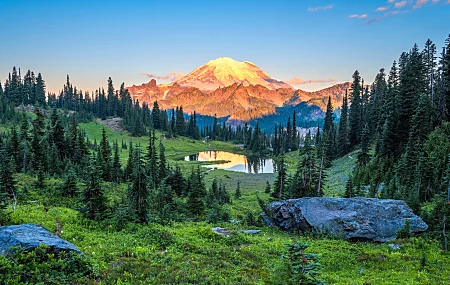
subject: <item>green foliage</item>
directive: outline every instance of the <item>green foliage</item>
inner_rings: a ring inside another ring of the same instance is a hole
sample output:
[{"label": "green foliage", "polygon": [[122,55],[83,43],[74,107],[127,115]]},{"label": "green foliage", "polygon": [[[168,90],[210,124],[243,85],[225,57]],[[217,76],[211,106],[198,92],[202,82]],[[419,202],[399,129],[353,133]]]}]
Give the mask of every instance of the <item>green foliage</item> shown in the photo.
[{"label": "green foliage", "polygon": [[405,219],[403,228],[402,228],[397,232],[396,237],[399,239],[403,238],[407,238],[411,237],[411,231],[410,227],[411,227],[409,219]]},{"label": "green foliage", "polygon": [[309,246],[309,244],[297,242],[288,245],[287,259],[288,265],[290,269],[291,277],[292,284],[307,284],[311,285],[318,284],[324,284],[318,279],[320,264],[316,261],[320,258],[318,254],[305,253],[305,251]]},{"label": "green foliage", "polygon": [[0,283],[3,284],[95,284],[96,271],[95,268],[89,260],[79,255],[78,253],[66,252],[54,253],[50,247],[43,245],[31,251],[24,251],[16,250],[15,253],[7,256],[0,256]]}]

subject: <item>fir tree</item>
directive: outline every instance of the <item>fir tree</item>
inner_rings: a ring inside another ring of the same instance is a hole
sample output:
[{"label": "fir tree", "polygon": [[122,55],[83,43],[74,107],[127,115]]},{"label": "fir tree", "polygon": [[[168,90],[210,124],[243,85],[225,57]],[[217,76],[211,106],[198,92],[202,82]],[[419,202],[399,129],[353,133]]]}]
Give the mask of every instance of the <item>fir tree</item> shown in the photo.
[{"label": "fir tree", "polygon": [[350,98],[351,104],[349,117],[349,121],[350,129],[349,136],[350,146],[356,145],[360,143],[360,138],[362,127],[362,107],[361,92],[362,94],[361,78],[358,71],[356,70],[353,75],[353,81],[351,87],[351,94]]},{"label": "fir tree", "polygon": [[270,181],[266,181],[265,193],[269,194],[271,191],[271,186],[269,182]]},{"label": "fir tree", "polygon": [[161,129],[160,112],[159,106],[157,101],[155,101],[153,105],[152,114],[153,128],[156,129]]},{"label": "fir tree", "polygon": [[346,198],[350,198],[355,197],[355,195],[353,187],[352,177],[349,177],[347,182],[346,184],[344,197]]},{"label": "fir tree", "polygon": [[136,216],[140,223],[146,223],[148,222],[150,190],[153,186],[153,182],[151,181],[151,177],[146,177],[145,172],[144,165],[142,159],[141,153],[139,148],[136,148],[135,153],[135,166],[133,174],[132,183],[130,187],[128,196],[130,197],[132,208]]},{"label": "fir tree", "polygon": [[122,180],[122,172],[119,154],[119,150],[118,143],[117,140],[114,144],[114,154],[112,166],[112,180],[118,183]]},{"label": "fir tree", "polygon": [[364,165],[368,162],[369,158],[369,153],[368,155],[369,147],[369,143],[370,137],[369,128],[367,124],[366,124],[363,131],[361,141],[361,150],[359,154],[358,152],[358,161],[360,165]]},{"label": "fir tree", "polygon": [[344,94],[341,110],[341,115],[339,124],[338,135],[339,133],[338,141],[338,145],[339,155],[342,156],[348,153],[349,151],[349,142],[348,121],[348,95],[346,90],[345,96]]},{"label": "fir tree", "polygon": [[[238,181],[234,196],[235,196],[236,199],[241,199],[241,194],[240,185],[240,181]],[[269,191],[270,193],[270,189],[269,187]],[[269,186],[270,188],[270,185]]]},{"label": "fir tree", "polygon": [[205,209],[205,204],[203,198],[206,193],[199,166],[196,172],[192,171],[190,179],[190,187],[187,200],[186,205],[187,210],[192,214],[196,216],[201,216]]},{"label": "fir tree", "polygon": [[92,157],[90,162],[89,171],[89,176],[87,184],[83,192],[82,201],[84,206],[82,209],[83,214],[88,218],[94,220],[101,220],[104,216],[107,208],[106,203],[106,197],[100,183],[101,181],[100,171],[97,166],[95,157]]}]

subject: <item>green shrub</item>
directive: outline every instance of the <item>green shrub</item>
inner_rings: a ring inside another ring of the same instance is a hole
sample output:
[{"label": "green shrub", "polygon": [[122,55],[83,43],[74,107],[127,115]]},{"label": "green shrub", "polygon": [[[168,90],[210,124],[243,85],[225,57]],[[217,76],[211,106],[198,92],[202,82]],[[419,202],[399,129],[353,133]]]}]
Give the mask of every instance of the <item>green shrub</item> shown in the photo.
[{"label": "green shrub", "polygon": [[18,248],[15,253],[7,256],[0,256],[0,284],[94,284],[95,271],[88,259],[73,252],[61,252],[57,253],[47,246],[43,245],[31,251],[20,251]]},{"label": "green shrub", "polygon": [[398,231],[397,232],[396,236],[398,239],[403,238],[407,238],[411,237],[410,228],[410,221],[409,219],[405,219],[405,222],[403,228],[402,228]]}]

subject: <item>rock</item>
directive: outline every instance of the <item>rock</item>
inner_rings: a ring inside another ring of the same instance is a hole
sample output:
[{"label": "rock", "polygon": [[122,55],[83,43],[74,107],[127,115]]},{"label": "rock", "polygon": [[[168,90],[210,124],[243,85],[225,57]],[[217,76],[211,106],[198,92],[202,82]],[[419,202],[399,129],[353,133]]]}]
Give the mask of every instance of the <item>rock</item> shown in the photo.
[{"label": "rock", "polygon": [[389,247],[394,250],[399,250],[401,247],[399,245],[395,244],[388,244]]},{"label": "rock", "polygon": [[217,234],[225,236],[229,236],[231,233],[230,231],[224,228],[219,227],[216,227],[212,228],[212,231]]},{"label": "rock", "polygon": [[353,240],[384,242],[395,239],[397,231],[401,229],[405,223],[405,219],[409,219],[410,223],[410,233],[417,233],[426,231],[428,227],[426,223],[411,210],[404,201],[398,200],[388,200],[372,198],[330,198],[312,197],[273,202],[268,205],[269,215],[262,214],[263,220],[269,225],[275,225],[287,231],[304,231],[312,229],[318,232],[326,232],[332,234],[341,236],[346,239]]},{"label": "rock", "polygon": [[260,230],[243,230],[244,233],[249,234],[258,234],[262,231]]},{"label": "rock", "polygon": [[4,255],[8,253],[11,247],[20,247],[25,250],[31,250],[43,244],[45,244],[51,248],[54,252],[67,251],[73,251],[82,254],[80,250],[74,245],[52,234],[44,228],[40,226],[32,224],[23,224],[21,225],[6,226],[0,227],[0,255]]}]

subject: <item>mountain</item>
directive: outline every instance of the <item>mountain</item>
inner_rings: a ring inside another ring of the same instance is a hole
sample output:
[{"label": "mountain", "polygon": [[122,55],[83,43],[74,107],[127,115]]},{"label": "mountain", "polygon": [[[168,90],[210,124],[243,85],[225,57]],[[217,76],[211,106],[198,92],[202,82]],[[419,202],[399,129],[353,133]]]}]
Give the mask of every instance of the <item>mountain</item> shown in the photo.
[{"label": "mountain", "polygon": [[222,57],[210,61],[206,64],[197,68],[182,78],[175,82],[181,86],[194,87],[206,92],[215,90],[220,87],[227,87],[236,83],[246,86],[255,85],[260,85],[265,87],[270,90],[274,90],[282,88],[293,89],[290,85],[280,81],[274,80],[261,69],[254,64],[248,61],[240,62],[228,57]]},{"label": "mountain", "polygon": [[184,113],[191,113],[195,110],[198,114],[222,117],[228,117],[230,121],[248,121],[274,114],[278,111],[280,107],[297,105],[304,101],[311,105],[315,105],[325,110],[328,96],[331,96],[334,108],[340,107],[346,89],[350,87],[349,83],[338,84],[328,88],[314,92],[309,92],[301,90],[296,90],[290,85],[272,78],[254,64],[246,61],[239,62],[227,57],[221,57],[197,68],[185,76],[176,81],[169,84],[162,84],[158,85],[154,79],[147,83],[137,86],[127,87],[132,97],[140,102],[147,102],[150,106],[156,100],[162,109],[168,109],[183,106]]}]

